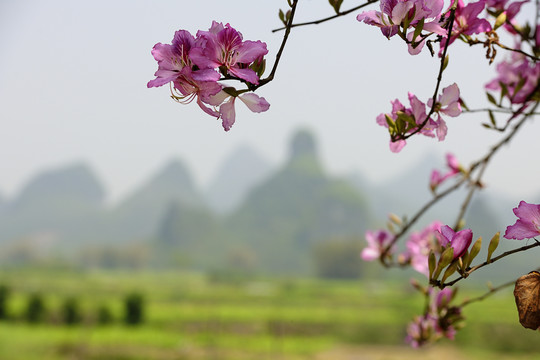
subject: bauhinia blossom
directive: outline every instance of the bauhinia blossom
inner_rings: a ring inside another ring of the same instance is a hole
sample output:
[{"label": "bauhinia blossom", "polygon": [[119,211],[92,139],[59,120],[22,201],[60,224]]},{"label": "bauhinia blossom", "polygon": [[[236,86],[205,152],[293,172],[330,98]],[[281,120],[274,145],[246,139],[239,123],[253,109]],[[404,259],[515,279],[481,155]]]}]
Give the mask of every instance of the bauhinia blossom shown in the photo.
[{"label": "bauhinia blossom", "polygon": [[413,269],[427,277],[429,274],[428,257],[430,252],[432,251],[437,254],[440,254],[441,248],[436,233],[440,231],[442,223],[438,221],[433,222],[420,232],[413,232],[406,241],[406,245],[407,251],[402,256],[403,260],[401,262],[410,263]]},{"label": "bauhinia blossom", "polygon": [[[458,0],[458,4],[456,10],[454,23],[452,27],[452,33],[450,37],[450,45],[461,35],[467,36],[491,31],[491,26],[487,20],[478,17],[480,13],[484,10],[486,4],[486,0],[483,0],[465,5],[463,0]],[[446,41],[445,37],[441,43],[441,49],[445,47]]]},{"label": "bauhinia blossom", "polygon": [[489,90],[503,91],[503,87],[505,88],[504,92],[504,96],[508,98],[512,104],[520,104],[537,99],[538,93],[534,94],[537,89],[538,83],[540,79],[540,63],[532,61],[522,54],[513,51],[509,59],[501,62],[497,64],[496,68],[498,76],[484,87]]},{"label": "bauhinia blossom", "polygon": [[464,318],[460,306],[450,305],[456,294],[456,289],[448,287],[437,292],[432,288],[426,289],[429,302],[429,306],[422,316],[416,316],[407,328],[407,333],[406,342],[416,348],[420,347],[438,340],[444,337],[453,340],[458,329],[459,329]]},{"label": "bauhinia blossom", "polygon": [[453,258],[456,259],[463,256],[468,249],[472,242],[473,234],[470,229],[466,229],[456,232],[452,228],[447,225],[442,227],[438,233],[439,239],[442,246],[447,247],[449,246],[453,248]]},{"label": "bauhinia blossom", "polygon": [[271,106],[264,98],[252,93],[247,93],[236,96],[232,96],[225,91],[222,91],[213,98],[217,100],[216,102],[221,104],[219,110],[222,120],[222,125],[225,131],[229,131],[235,121],[236,112],[234,107],[236,98],[240,99],[251,111],[259,113],[267,110]]},{"label": "bauhinia blossom", "polygon": [[267,53],[266,44],[260,41],[244,41],[241,34],[228,24],[224,25],[214,21],[209,31],[199,31],[195,38],[187,30],[180,30],[176,32],[171,44],[156,44],[151,52],[158,63],[158,69],[155,74],[156,78],[148,82],[148,87],[157,87],[171,83],[172,98],[182,103],[189,103],[195,99],[200,108],[208,114],[222,120],[223,127],[227,132],[235,122],[235,112],[234,105],[236,97],[246,104],[252,112],[262,112],[268,110],[270,105],[265,99],[252,93],[245,93],[251,88],[240,90],[222,85],[219,80],[237,79],[248,84],[259,85],[259,75],[264,67],[264,57]]},{"label": "bauhinia blossom", "polygon": [[230,75],[246,81],[253,84],[258,84],[259,78],[256,72],[248,66],[268,53],[265,42],[257,41],[243,41],[242,34],[233,28],[228,24],[224,25],[214,21],[209,31],[199,31],[197,35],[203,45],[193,49],[190,56],[194,63],[201,68],[214,68],[219,69],[225,75]]},{"label": "bauhinia blossom", "polygon": [[504,237],[508,239],[514,239],[519,240],[532,238],[540,235],[540,205],[526,203],[525,201],[521,201],[517,207],[513,209],[514,214],[518,217],[518,219],[515,224],[507,227]]},{"label": "bauhinia blossom", "polygon": [[394,235],[389,232],[385,230],[378,230],[374,231],[368,230],[365,234],[366,240],[368,244],[368,247],[364,248],[361,253],[361,258],[366,261],[372,261],[380,258],[383,252],[387,252],[389,254],[393,253],[393,248],[388,249],[394,238]]},{"label": "bauhinia blossom", "polygon": [[391,151],[398,152],[406,145],[406,141],[402,138],[411,133],[418,133],[430,137],[437,137],[439,141],[443,141],[446,137],[447,131],[446,121],[441,117],[441,113],[452,117],[458,116],[461,112],[459,87],[455,83],[443,89],[434,106],[431,99],[428,102],[429,106],[433,108],[433,114],[437,114],[437,121],[427,117],[426,104],[419,100],[414,94],[410,93],[408,95],[410,107],[406,107],[397,99],[391,102],[392,106],[392,112],[379,114],[376,119],[378,124],[388,128],[391,136],[390,147]]},{"label": "bauhinia blossom", "polygon": [[448,179],[455,176],[463,171],[463,170],[456,157],[453,154],[449,153],[446,156],[446,164],[449,169],[447,173],[443,175],[437,170],[433,170],[430,177],[430,190],[435,191],[438,186]]},{"label": "bauhinia blossom", "polygon": [[[440,26],[440,17],[444,2],[443,0],[380,0],[380,11],[371,10],[363,12],[357,16],[357,20],[373,26],[379,27],[384,36],[389,38],[399,33],[402,38],[407,38],[409,42],[417,40],[412,38],[414,30],[412,30],[406,35],[408,29],[421,26],[423,30],[445,36],[447,31]],[[421,41],[417,46],[410,46],[409,51],[413,55],[419,53],[425,41]],[[404,29],[405,33],[402,33],[400,27]]]}]

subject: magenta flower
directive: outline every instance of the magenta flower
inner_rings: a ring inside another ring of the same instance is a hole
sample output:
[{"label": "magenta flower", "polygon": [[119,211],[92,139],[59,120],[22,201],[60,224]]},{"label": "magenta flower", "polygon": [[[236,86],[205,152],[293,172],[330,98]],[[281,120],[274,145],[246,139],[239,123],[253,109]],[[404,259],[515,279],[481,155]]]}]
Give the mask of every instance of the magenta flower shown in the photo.
[{"label": "magenta flower", "polygon": [[526,203],[525,201],[521,201],[517,207],[513,209],[514,214],[518,217],[518,219],[515,224],[507,227],[504,237],[507,239],[514,239],[519,240],[531,238],[540,235],[540,205]]},{"label": "magenta flower", "polygon": [[449,287],[447,287],[437,293],[431,288],[427,289],[430,303],[423,316],[416,316],[407,328],[407,333],[406,342],[415,348],[434,342],[442,338],[447,338],[454,341],[456,332],[464,318],[460,307],[450,305],[455,296],[456,291]]},{"label": "magenta flower", "polygon": [[447,225],[440,228],[442,229],[438,233],[439,241],[443,247],[451,246],[453,249],[453,258],[455,259],[463,256],[471,244],[473,235],[472,231],[470,229],[466,229],[456,232],[451,228]]},{"label": "magenta flower", "polygon": [[428,0],[424,1],[418,0],[380,0],[380,11],[371,10],[363,12],[357,16],[357,20],[366,24],[379,27],[384,36],[390,38],[399,32],[399,27],[406,23],[411,27],[415,27],[420,20],[424,19],[424,30],[445,34],[444,30],[438,24],[438,18],[442,11],[444,0]]},{"label": "magenta flower", "polygon": [[[376,121],[379,125],[389,128],[388,117],[395,123],[400,120],[407,128],[396,134],[395,129],[389,129],[391,135],[403,135],[417,131],[418,127],[422,126],[421,130],[417,133],[430,137],[437,137],[439,141],[444,140],[447,132],[447,128],[446,124],[440,115],[441,112],[452,116],[461,112],[461,107],[459,104],[459,90],[456,83],[442,90],[443,94],[438,98],[435,109],[438,116],[437,121],[431,118],[427,119],[426,104],[421,101],[413,94],[409,92],[408,96],[411,107],[407,108],[397,99],[391,102],[392,106],[392,112],[388,114],[382,113],[377,116]],[[390,141],[390,148],[392,152],[398,152],[407,144],[403,138],[396,141]]]},{"label": "magenta flower", "polygon": [[428,258],[430,251],[434,251],[436,253],[440,253],[440,247],[436,233],[441,230],[442,223],[438,221],[434,221],[434,222],[421,231],[412,233],[407,240],[406,245],[407,250],[403,256],[411,265],[413,269],[422,274],[429,276]]},{"label": "magenta flower", "polygon": [[[361,253],[361,258],[366,261],[372,261],[378,259],[381,255],[391,243],[394,239],[394,235],[389,232],[385,230],[378,230],[374,231],[368,230],[365,234],[366,240],[368,244],[368,247],[364,248]],[[393,249],[389,249],[388,254],[392,253]]]},{"label": "magenta flower", "polygon": [[[492,9],[493,12],[497,15],[504,12],[506,15],[506,21],[511,23],[515,22],[513,20],[519,12],[523,4],[529,2],[529,0],[510,2],[507,0],[487,0],[487,6]],[[505,22],[504,27],[505,29],[512,34],[517,34],[514,28]]]},{"label": "magenta flower", "polygon": [[222,71],[223,75],[230,75],[246,81],[253,84],[258,84],[259,78],[256,72],[248,66],[255,61],[261,58],[268,53],[265,43],[260,41],[243,41],[242,34],[233,28],[228,23],[224,26],[220,23],[214,21],[209,31],[199,31],[196,36],[202,39],[204,46],[195,48],[190,54],[190,57],[195,64],[202,68],[218,68]]},{"label": "magenta flower", "polygon": [[[442,94],[438,98],[436,104],[436,111],[452,117],[455,117],[461,114],[462,110],[461,105],[459,101],[460,97],[460,91],[458,85],[455,83],[443,89]],[[432,106],[432,99],[429,99],[428,106]]]},{"label": "magenta flower", "polygon": [[[478,15],[483,11],[486,4],[486,0],[481,0],[477,2],[470,3],[465,6],[463,0],[459,0],[455,14],[455,18],[450,39],[450,45],[461,35],[471,35],[491,31],[491,26],[487,20],[479,18]],[[446,44],[447,38],[443,38],[441,42],[441,52]]]},{"label": "magenta flower", "polygon": [[152,54],[158,63],[158,69],[155,74],[156,79],[149,81],[147,87],[158,87],[169,83],[173,83],[174,89],[178,91],[179,97],[173,94],[173,98],[187,104],[196,98],[199,105],[203,111],[213,116],[218,116],[218,113],[203,104],[212,96],[216,94],[221,90],[222,86],[216,82],[219,78],[219,74],[215,73],[212,69],[195,67],[189,57],[189,53],[195,46],[195,39],[190,33],[184,30],[178,30],[175,34],[171,44],[163,44],[159,43],[154,46]]},{"label": "magenta flower", "polygon": [[430,187],[433,192],[441,184],[446,180],[458,174],[463,171],[456,157],[449,153],[446,156],[446,164],[449,169],[447,173],[443,175],[437,170],[433,170],[431,174],[430,181]]},{"label": "magenta flower", "polygon": [[[172,98],[181,103],[189,103],[195,99],[202,110],[208,114],[217,118],[221,118],[224,129],[228,131],[235,122],[235,114],[234,103],[237,96],[252,112],[262,112],[268,110],[269,104],[265,99],[251,93],[242,93],[247,90],[238,91],[232,87],[225,87],[217,81],[235,78],[254,84],[259,84],[259,77],[255,69],[259,72],[264,65],[263,55],[267,54],[266,44],[260,41],[243,41],[242,35],[228,24],[224,26],[214,21],[209,31],[198,31],[196,39],[188,31],[180,30],[176,32],[171,44],[156,44],[152,50],[152,54],[158,63],[158,69],[155,74],[156,78],[148,82],[148,87],[157,87],[170,83],[171,87]],[[221,79],[220,71],[225,78]]]},{"label": "magenta flower", "polygon": [[516,52],[512,52],[509,59],[498,63],[496,68],[498,76],[489,83],[485,85],[486,89],[493,90],[501,90],[501,83],[504,84],[508,91],[505,96],[514,104],[523,104],[531,96],[537,85],[540,78],[540,63],[531,61],[525,56]]}]

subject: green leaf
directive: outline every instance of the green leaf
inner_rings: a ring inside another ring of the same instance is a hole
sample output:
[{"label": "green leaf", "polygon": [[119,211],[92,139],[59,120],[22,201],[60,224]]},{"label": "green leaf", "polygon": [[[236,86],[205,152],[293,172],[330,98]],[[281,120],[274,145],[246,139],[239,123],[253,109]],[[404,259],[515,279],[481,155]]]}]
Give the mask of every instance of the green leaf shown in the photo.
[{"label": "green leaf", "polygon": [[448,65],[449,61],[449,55],[447,55],[444,60],[443,65],[443,66],[442,70],[444,71]]},{"label": "green leaf", "polygon": [[458,261],[453,261],[449,267],[448,265],[448,267],[444,273],[442,279],[441,278],[441,283],[444,283],[448,277],[455,273],[458,267]]},{"label": "green leaf", "polygon": [[492,238],[489,244],[488,249],[487,260],[485,260],[489,263],[491,261],[491,257],[493,253],[497,248],[499,244],[500,236],[500,232],[497,232]]},{"label": "green leaf", "polygon": [[435,272],[436,263],[436,259],[435,255],[433,251],[430,251],[428,258],[429,275],[429,279],[432,280],[436,280],[436,278],[433,278],[434,270]]},{"label": "green leaf", "polygon": [[512,95],[512,98],[515,97],[518,92],[522,89],[526,82],[526,79],[522,77],[520,77],[520,79],[517,85],[515,86],[514,91]]},{"label": "green leaf", "polygon": [[329,0],[330,5],[333,7],[337,15],[338,13],[339,15],[340,8],[342,4],[343,0]]},{"label": "green leaf", "polygon": [[416,25],[413,37],[413,41],[416,41],[416,39],[421,33],[423,29],[424,23],[424,18],[423,18],[419,21],[418,21],[417,25]]},{"label": "green leaf", "polygon": [[453,258],[453,248],[449,245],[442,253],[435,271],[432,278],[436,280],[444,268],[445,268],[452,262]]},{"label": "green leaf", "polygon": [[464,266],[466,270],[470,265],[476,256],[477,256],[481,249],[482,243],[482,237],[479,237],[470,249],[470,252],[467,260]]},{"label": "green leaf", "polygon": [[387,114],[385,114],[385,118],[388,125],[389,126],[389,130],[391,134],[396,132],[396,125],[393,119]]},{"label": "green leaf", "polygon": [[461,105],[464,110],[469,111],[469,108],[468,107],[464,101],[464,100],[460,98],[459,101]]},{"label": "green leaf", "polygon": [[490,93],[486,92],[487,97],[489,102],[497,106],[498,106],[497,102],[494,96]]},{"label": "green leaf", "polygon": [[495,22],[494,29],[495,30],[505,23],[507,18],[506,12],[502,12],[502,13],[498,15]]},{"label": "green leaf", "polygon": [[279,10],[279,18],[282,22],[285,26],[286,24],[285,15],[283,11],[280,8]]},{"label": "green leaf", "polygon": [[492,110],[488,110],[488,114],[490,118],[490,121],[494,128],[496,128],[496,120],[494,114]]},{"label": "green leaf", "polygon": [[508,87],[503,82],[499,81],[499,84],[501,88],[501,91],[499,105],[498,105],[499,107],[502,103],[502,100],[505,96],[509,94]]}]

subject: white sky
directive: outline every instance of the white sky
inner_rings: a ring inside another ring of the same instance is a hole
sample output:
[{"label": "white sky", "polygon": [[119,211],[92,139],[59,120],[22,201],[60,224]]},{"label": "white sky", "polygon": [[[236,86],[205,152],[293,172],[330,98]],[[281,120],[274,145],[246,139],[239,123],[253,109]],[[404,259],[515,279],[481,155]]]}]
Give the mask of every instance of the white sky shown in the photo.
[{"label": "white sky", "polygon": [[[252,146],[274,163],[284,161],[291,133],[300,127],[308,127],[317,135],[325,166],[336,175],[358,170],[374,181],[396,175],[431,151],[442,155],[451,149],[465,164],[477,158],[501,135],[486,131],[479,124],[487,120],[481,115],[447,118],[449,133],[443,144],[431,139],[413,138],[400,154],[392,154],[388,148],[388,135],[385,129],[375,124],[378,113],[391,111],[390,100],[397,98],[406,103],[409,89],[425,101],[432,95],[439,60],[430,57],[427,51],[416,57],[408,55],[405,44],[396,38],[387,42],[378,29],[357,22],[354,14],[329,23],[294,29],[277,74],[277,79],[256,92],[270,101],[271,109],[264,114],[253,114],[237,103],[237,121],[230,132],[225,133],[219,122],[205,114],[195,104],[180,105],[170,99],[168,87],[147,89],[146,83],[153,78],[157,65],[150,52],[155,42],[170,43],[175,30],[186,29],[194,34],[199,29],[207,30],[213,20],[227,22],[244,34],[244,39],[266,41],[269,49],[267,69],[271,67],[283,33],[272,34],[271,29],[281,26],[277,16],[279,7],[286,8],[286,1],[250,1],[228,0],[188,1],[98,0],[81,2],[68,0],[3,0],[0,7],[0,193],[13,197],[29,179],[42,170],[66,165],[76,161],[87,162],[102,180],[113,200],[125,195],[173,157],[179,157],[189,166],[200,185],[207,183],[223,159],[242,143]],[[539,127],[537,123],[528,125],[520,136],[495,159],[486,179],[488,186],[519,196],[540,193],[540,171],[535,154],[539,153]],[[468,105],[475,108],[485,105],[483,86],[492,76],[494,69],[488,67],[481,48],[452,46],[448,71],[443,78],[443,88],[457,81]],[[302,0],[298,10],[298,21],[312,20],[332,14],[326,1]],[[358,3],[345,0],[343,8],[351,7]]]}]

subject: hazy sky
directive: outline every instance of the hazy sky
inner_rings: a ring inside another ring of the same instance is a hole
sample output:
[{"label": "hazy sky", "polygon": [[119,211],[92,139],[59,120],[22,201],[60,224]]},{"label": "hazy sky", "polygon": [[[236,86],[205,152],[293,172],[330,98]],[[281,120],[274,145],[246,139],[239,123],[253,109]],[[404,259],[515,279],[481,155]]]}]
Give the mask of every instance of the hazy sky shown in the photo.
[{"label": "hazy sky", "polygon": [[[207,30],[213,20],[229,23],[244,34],[244,39],[265,41],[269,47],[268,69],[272,64],[283,34],[270,32],[280,25],[277,15],[279,7],[286,8],[286,1],[240,1],[236,0],[182,1],[101,0],[89,1],[51,0],[3,0],[0,5],[0,193],[13,197],[29,179],[40,171],[80,161],[88,162],[104,183],[112,200],[123,196],[174,157],[179,157],[187,164],[202,185],[208,182],[223,159],[240,145],[250,145],[276,164],[284,161],[291,133],[302,126],[311,129],[318,138],[325,167],[337,175],[358,169],[374,182],[395,175],[429,153],[444,154],[451,149],[466,164],[482,155],[501,135],[483,130],[479,123],[487,120],[480,114],[447,119],[449,130],[447,140],[442,143],[426,138],[413,138],[399,155],[389,152],[387,131],[374,123],[378,113],[390,111],[390,99],[399,98],[405,103],[409,89],[424,101],[432,95],[439,62],[426,52],[414,57],[408,55],[405,44],[397,39],[387,41],[377,29],[357,22],[354,14],[326,24],[295,29],[292,33],[275,81],[256,91],[271,103],[270,110],[262,114],[253,114],[237,103],[237,121],[230,132],[225,133],[219,122],[202,112],[195,104],[180,105],[170,99],[168,87],[147,89],[146,83],[153,78],[157,65],[150,52],[155,42],[170,43],[176,29],[186,29],[193,33],[200,29]],[[527,125],[524,132],[495,159],[485,179],[489,187],[505,190],[517,197],[540,192],[540,171],[537,160],[539,127],[537,123]],[[451,53],[449,69],[443,80],[443,87],[457,82],[468,105],[475,108],[485,105],[484,85],[493,75],[494,67],[488,67],[481,48],[454,46]],[[301,0],[297,20],[311,20],[331,14],[327,1]],[[344,9],[358,3],[345,0]]]}]

